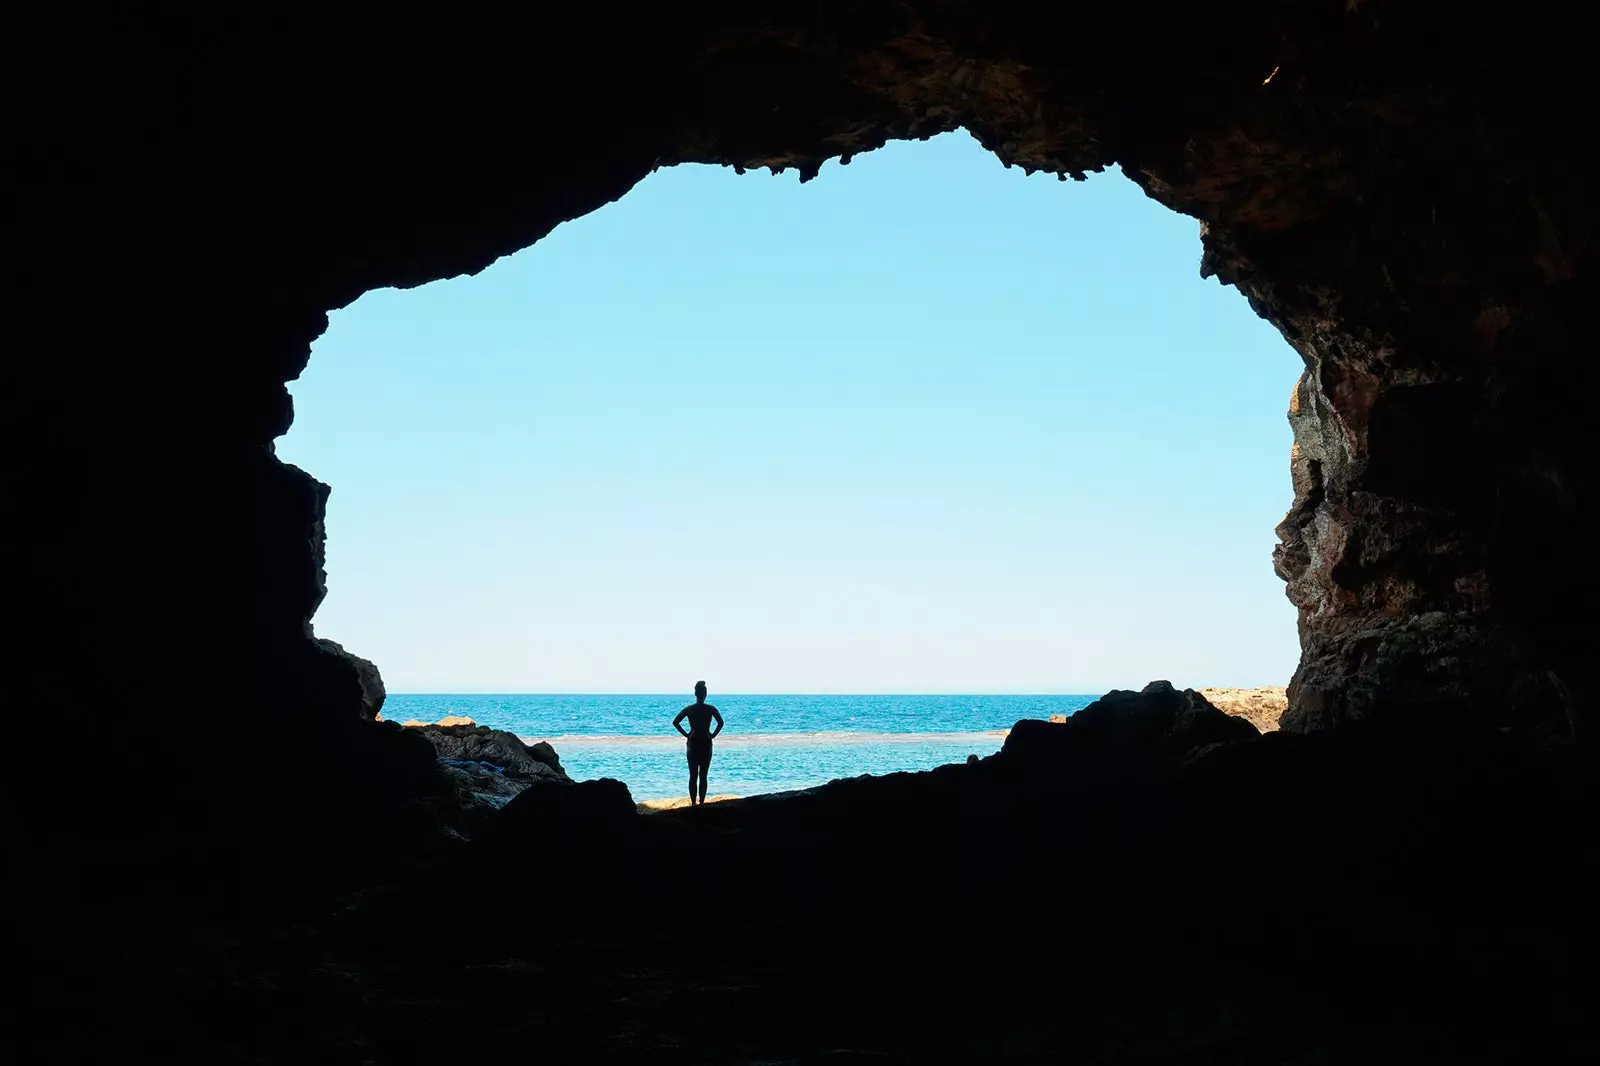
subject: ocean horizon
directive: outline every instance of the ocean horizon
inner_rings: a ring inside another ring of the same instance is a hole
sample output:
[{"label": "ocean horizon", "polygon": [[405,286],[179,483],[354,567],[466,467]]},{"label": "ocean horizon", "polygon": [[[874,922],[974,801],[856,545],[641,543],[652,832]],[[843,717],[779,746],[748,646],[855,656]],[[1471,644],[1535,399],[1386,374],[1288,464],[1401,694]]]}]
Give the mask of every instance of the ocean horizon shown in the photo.
[{"label": "ocean horizon", "polygon": [[[921,770],[997,752],[1009,728],[1020,719],[1075,713],[1100,694],[1045,695],[713,694],[708,699],[724,715],[725,731],[717,738],[708,780],[710,793],[746,795],[813,787],[840,778]],[[687,774],[683,739],[672,729],[671,719],[694,698],[688,694],[393,694],[384,701],[384,718],[433,722],[448,715],[464,715],[485,726],[510,731],[528,743],[549,741],[574,780],[612,777],[626,783],[636,800],[668,799],[686,794]]]}]

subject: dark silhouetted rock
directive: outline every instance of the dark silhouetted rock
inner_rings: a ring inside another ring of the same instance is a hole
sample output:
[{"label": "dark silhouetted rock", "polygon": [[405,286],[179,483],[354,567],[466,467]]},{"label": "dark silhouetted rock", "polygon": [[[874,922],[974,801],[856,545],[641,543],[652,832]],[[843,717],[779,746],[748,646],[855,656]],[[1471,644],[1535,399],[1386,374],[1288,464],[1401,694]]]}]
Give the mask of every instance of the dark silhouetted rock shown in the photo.
[{"label": "dark silhouetted rock", "polygon": [[1167,680],[1150,682],[1142,691],[1114,690],[1072,715],[1068,723],[1081,733],[1093,736],[1106,744],[1142,748],[1159,748],[1169,754],[1181,754],[1200,746],[1214,743],[1250,739],[1261,735],[1249,721],[1221,712],[1193,689],[1177,690]]},{"label": "dark silhouetted rock", "polygon": [[315,643],[324,652],[342,661],[350,670],[360,691],[360,702],[361,716],[369,720],[377,719],[386,698],[386,690],[378,667],[371,661],[351,653],[337,642],[324,638],[318,638]]},{"label": "dark silhouetted rock", "polygon": [[577,782],[543,780],[526,787],[483,823],[474,839],[479,854],[492,853],[509,861],[515,856],[529,862],[535,854],[542,857],[550,851],[580,848],[591,851],[617,845],[627,836],[638,816],[637,806],[625,784],[612,778]]},{"label": "dark silhouetted rock", "polygon": [[1001,752],[1010,761],[1024,765],[1045,765],[1064,760],[1153,757],[1178,758],[1206,746],[1260,737],[1259,731],[1247,720],[1220,712],[1194,690],[1176,690],[1168,681],[1153,681],[1141,691],[1114,690],[1062,721],[1019,720],[1009,732]]},{"label": "dark silhouetted rock", "polygon": [[565,772],[561,766],[558,754],[550,743],[546,741],[539,741],[532,745],[528,745],[527,748],[531,756],[564,776]]}]

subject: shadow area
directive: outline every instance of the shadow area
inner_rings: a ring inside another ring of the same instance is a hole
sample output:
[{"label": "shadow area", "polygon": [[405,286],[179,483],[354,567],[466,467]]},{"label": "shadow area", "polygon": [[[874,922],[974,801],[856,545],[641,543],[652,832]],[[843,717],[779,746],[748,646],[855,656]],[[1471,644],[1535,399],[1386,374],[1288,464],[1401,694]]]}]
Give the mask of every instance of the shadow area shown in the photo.
[{"label": "shadow area", "polygon": [[1102,728],[1020,722],[1000,754],[927,772],[840,781],[820,788],[641,815],[622,783],[606,780],[531,789],[420,869],[346,897],[338,909],[264,930],[245,952],[235,994],[246,1028],[227,1054],[256,1061],[407,1062],[536,1054],[553,1061],[668,1063],[949,1061],[1158,1063],[1581,1062],[1600,1055],[1586,980],[1596,945],[1593,769],[1580,749],[1529,747],[1503,735],[1352,729],[1335,736],[1253,735],[1187,747]]}]

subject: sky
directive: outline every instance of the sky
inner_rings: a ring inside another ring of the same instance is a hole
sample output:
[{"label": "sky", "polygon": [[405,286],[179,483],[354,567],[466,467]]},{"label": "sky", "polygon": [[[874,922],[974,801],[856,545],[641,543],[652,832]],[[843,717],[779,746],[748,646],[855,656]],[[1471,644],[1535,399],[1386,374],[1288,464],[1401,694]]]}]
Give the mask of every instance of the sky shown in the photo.
[{"label": "sky", "polygon": [[391,692],[680,692],[704,677],[719,692],[1099,692],[1164,678],[1182,686],[1285,684],[1298,658],[1294,612],[1270,566],[1274,527],[1291,503],[1286,406],[1301,361],[1236,291],[1200,278],[1198,223],[1160,206],[1114,170],[1079,184],[1005,168],[963,132],[828,163],[816,180],[695,165],[658,170],[623,197],[473,276],[369,293],[333,315],[293,393],[297,418],[277,453],[333,486],[327,514],[329,591],[314,628],[377,663]]}]

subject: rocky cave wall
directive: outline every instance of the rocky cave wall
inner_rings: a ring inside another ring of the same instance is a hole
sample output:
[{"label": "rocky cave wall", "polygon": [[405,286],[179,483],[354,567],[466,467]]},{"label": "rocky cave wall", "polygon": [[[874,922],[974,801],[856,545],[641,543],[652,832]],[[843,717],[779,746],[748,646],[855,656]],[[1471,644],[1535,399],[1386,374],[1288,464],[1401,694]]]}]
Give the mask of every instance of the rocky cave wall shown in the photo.
[{"label": "rocky cave wall", "polygon": [[1081,5],[965,0],[732,3],[419,6],[372,13],[274,10],[29,8],[14,28],[22,57],[12,70],[17,165],[15,411],[7,452],[17,671],[8,688],[13,706],[82,723],[115,749],[130,789],[177,794],[193,783],[126,712],[134,706],[195,716],[240,745],[361,716],[356,668],[310,639],[310,619],[323,593],[321,514],[328,489],[272,454],[293,416],[288,392],[329,312],[377,286],[410,286],[479,269],[625,192],[654,168],[688,161],[798,172],[803,179],[890,141],[967,127],[1005,163],[1073,178],[1116,163],[1153,198],[1201,221],[1200,270],[1236,287],[1306,360],[1291,400],[1293,501],[1274,560],[1299,611],[1303,652],[1284,726],[1311,731],[1362,718],[1455,719],[1565,735],[1588,715],[1583,611],[1596,597],[1582,409],[1593,374],[1580,331],[1595,273],[1583,258],[1592,228],[1576,88],[1582,42],[1557,3],[1457,5],[1370,2]]}]

